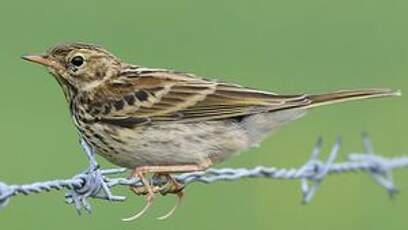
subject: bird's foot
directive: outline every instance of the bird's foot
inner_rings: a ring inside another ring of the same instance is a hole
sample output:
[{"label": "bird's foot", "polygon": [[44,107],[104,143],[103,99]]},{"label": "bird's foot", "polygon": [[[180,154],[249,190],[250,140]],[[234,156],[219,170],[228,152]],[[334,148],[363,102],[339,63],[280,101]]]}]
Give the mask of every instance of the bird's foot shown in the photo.
[{"label": "bird's foot", "polygon": [[[140,212],[133,216],[128,218],[123,219],[123,221],[131,221],[136,219],[143,215],[152,205],[155,193],[159,193],[162,195],[172,194],[176,194],[178,199],[176,204],[167,214],[160,217],[157,219],[162,220],[166,219],[174,213],[180,204],[184,194],[183,190],[185,187],[183,183],[181,183],[171,176],[170,173],[191,172],[198,171],[202,171],[206,169],[212,165],[211,159],[208,159],[198,164],[173,165],[165,166],[145,166],[139,167],[133,170],[130,177],[135,177],[139,178],[142,182],[144,186],[131,186],[130,189],[137,195],[146,195],[146,205]],[[146,179],[145,175],[150,172],[154,174],[150,181]]]},{"label": "bird's foot", "polygon": [[167,182],[167,183],[160,187],[158,191],[163,195],[172,194],[176,194],[177,196],[177,201],[176,203],[170,211],[166,214],[157,218],[159,220],[164,220],[172,216],[180,205],[183,197],[184,196],[184,192],[183,191],[185,187],[184,184],[183,184],[179,182],[173,177],[169,174],[162,174],[158,173],[153,177],[160,177],[164,176],[166,178]]},{"label": "bird's foot", "polygon": [[131,177],[137,177],[142,181],[144,186],[139,188],[131,186],[130,189],[137,195],[146,195],[146,203],[142,210],[132,216],[127,218],[124,218],[121,220],[127,222],[135,220],[142,216],[152,205],[153,201],[155,195],[154,194],[158,192],[157,188],[156,187],[152,187],[148,180],[145,177],[144,173],[134,170],[131,175]]}]

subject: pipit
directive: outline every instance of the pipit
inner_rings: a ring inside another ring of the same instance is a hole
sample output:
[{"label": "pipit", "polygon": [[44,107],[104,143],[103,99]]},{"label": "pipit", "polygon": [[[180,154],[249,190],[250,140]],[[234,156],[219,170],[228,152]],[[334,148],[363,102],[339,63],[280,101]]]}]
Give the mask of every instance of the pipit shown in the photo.
[{"label": "pipit", "polygon": [[[144,184],[144,190],[132,188],[137,195],[146,194],[147,200],[146,206],[138,214],[123,220],[132,220],[138,218],[151,206],[154,196],[161,188],[153,187],[146,177],[147,172],[157,176],[165,176],[172,185],[172,190],[181,200],[183,186],[170,176],[171,173],[188,172],[205,170],[214,164],[224,161],[244,150],[256,146],[270,133],[283,125],[301,117],[310,109],[318,106],[359,99],[400,95],[399,91],[387,89],[374,89],[344,90],[320,94],[281,95],[266,91],[245,87],[237,84],[201,78],[192,74],[170,70],[148,68],[124,62],[100,46],[79,43],[57,45],[43,55],[27,55],[22,58],[45,66],[60,85],[68,103],[71,116],[80,136],[100,155],[116,165],[132,169],[131,176],[140,178]],[[177,204],[169,213],[160,219],[167,218],[175,211]]]}]

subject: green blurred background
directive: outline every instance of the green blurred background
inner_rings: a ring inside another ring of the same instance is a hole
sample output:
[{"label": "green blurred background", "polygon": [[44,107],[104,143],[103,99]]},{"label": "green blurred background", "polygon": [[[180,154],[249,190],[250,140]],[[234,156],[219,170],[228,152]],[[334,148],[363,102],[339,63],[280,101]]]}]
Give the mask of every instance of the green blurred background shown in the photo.
[{"label": "green blurred background", "polygon": [[[84,41],[103,45],[126,61],[150,67],[172,68],[282,93],[319,92],[343,88],[382,87],[399,88],[404,92],[408,92],[408,13],[408,0],[346,0],[338,1],[316,0],[196,1],[178,0],[168,1],[85,1],[81,0],[59,1],[40,1],[2,0],[0,4],[0,67],[0,109],[0,180],[9,183],[21,183],[58,178],[67,178],[87,167],[87,161],[81,150],[59,86],[44,69],[19,59],[21,54],[40,52],[58,43],[70,41]],[[117,194],[131,195],[127,202],[114,204],[93,200],[94,214],[80,216],[63,202],[63,192],[58,192],[14,198],[5,210],[0,212],[1,229],[195,229],[406,229],[408,222],[408,171],[400,170],[394,175],[402,192],[395,200],[390,200],[384,190],[377,186],[367,174],[348,174],[326,179],[310,205],[301,205],[300,181],[245,180],[229,183],[223,182],[207,186],[195,184],[188,188],[186,199],[174,217],[162,223],[154,219],[171,208],[175,201],[174,196],[160,197],[152,209],[144,218],[132,223],[122,223],[119,219],[136,211],[145,203],[141,197],[132,196],[127,188],[114,189]],[[313,144],[318,136],[323,136],[326,141],[325,150],[329,150],[338,134],[344,138],[341,159],[349,152],[361,150],[360,133],[365,130],[370,133],[379,153],[390,156],[408,153],[408,146],[406,136],[408,108],[405,97],[350,103],[318,109],[266,140],[261,147],[245,153],[218,167],[252,167],[258,165],[289,167],[301,166],[308,158]],[[100,162],[107,167],[112,165],[100,158]]]}]

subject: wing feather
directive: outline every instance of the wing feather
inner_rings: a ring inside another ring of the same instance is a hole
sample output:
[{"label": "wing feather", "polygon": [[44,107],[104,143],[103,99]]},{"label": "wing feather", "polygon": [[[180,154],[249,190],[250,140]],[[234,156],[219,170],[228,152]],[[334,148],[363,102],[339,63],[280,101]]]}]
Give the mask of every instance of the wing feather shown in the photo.
[{"label": "wing feather", "polygon": [[[132,72],[129,70],[123,71],[124,75],[120,76],[112,83],[108,89],[101,90],[98,95],[94,95],[94,98],[102,98],[96,103],[102,107],[109,107],[116,108],[106,113],[93,114],[101,120],[110,121],[110,123],[115,123],[128,125],[133,121],[145,124],[150,123],[172,121],[183,122],[215,120],[246,116],[252,114],[282,109],[292,107],[304,106],[310,104],[310,100],[304,95],[283,96],[268,92],[244,87],[236,84],[206,80],[189,74],[160,70],[155,71],[144,68],[142,72],[136,68]],[[113,106],[112,103],[116,102],[116,105],[122,105],[122,102],[117,101],[123,101],[124,106]],[[123,87],[118,86],[119,82],[127,86]],[[97,112],[102,109],[96,109]],[[119,123],[122,118],[123,122]]]}]

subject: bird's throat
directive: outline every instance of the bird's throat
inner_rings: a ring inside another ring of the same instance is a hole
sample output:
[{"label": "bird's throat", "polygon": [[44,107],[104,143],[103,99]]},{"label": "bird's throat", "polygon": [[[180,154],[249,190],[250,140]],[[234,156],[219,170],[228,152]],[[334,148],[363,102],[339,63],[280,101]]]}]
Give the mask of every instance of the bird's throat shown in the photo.
[{"label": "bird's throat", "polygon": [[71,83],[58,74],[52,73],[52,74],[55,78],[60,86],[63,92],[65,98],[68,103],[77,95],[78,91]]}]

